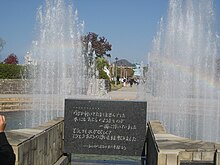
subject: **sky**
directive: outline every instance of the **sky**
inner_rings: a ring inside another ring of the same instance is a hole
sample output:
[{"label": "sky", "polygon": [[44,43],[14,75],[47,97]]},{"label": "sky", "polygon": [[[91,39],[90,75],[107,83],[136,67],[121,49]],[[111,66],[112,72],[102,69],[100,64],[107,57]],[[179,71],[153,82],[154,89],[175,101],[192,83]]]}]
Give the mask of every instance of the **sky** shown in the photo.
[{"label": "sky", "polygon": [[[111,54],[111,61],[114,62],[116,57],[119,59],[126,59],[132,63],[138,63],[142,62],[147,63],[147,55],[151,48],[152,41],[158,30],[159,25],[158,24],[162,16],[166,18],[169,0],[65,0],[68,2],[72,2],[74,7],[78,12],[79,20],[84,21],[85,25],[84,34],[88,34],[88,32],[94,32],[100,36],[104,36],[112,46],[112,51],[107,52]],[[13,53],[17,55],[20,64],[24,63],[24,56],[30,49],[31,43],[35,38],[34,30],[36,22],[36,15],[37,9],[45,3],[45,0],[0,0],[0,38],[6,41],[5,47],[3,49],[0,53],[0,61],[3,61],[9,54]],[[214,0],[214,8],[216,12],[216,20],[220,20],[220,0]],[[218,30],[220,31],[220,25]]]}]

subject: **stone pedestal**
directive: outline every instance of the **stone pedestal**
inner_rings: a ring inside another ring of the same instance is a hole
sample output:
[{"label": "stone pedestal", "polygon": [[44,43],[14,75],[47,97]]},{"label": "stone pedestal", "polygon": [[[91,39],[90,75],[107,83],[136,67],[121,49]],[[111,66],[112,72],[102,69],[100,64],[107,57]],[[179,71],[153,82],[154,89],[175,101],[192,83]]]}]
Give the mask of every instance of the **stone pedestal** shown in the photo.
[{"label": "stone pedestal", "polygon": [[147,159],[148,163],[146,164],[155,165],[187,165],[185,164],[192,165],[220,165],[220,155],[219,151],[220,147],[220,144],[208,142],[204,142],[199,140],[192,140],[190,139],[177,136],[167,133],[162,125],[159,121],[151,121],[148,123],[147,142],[148,145],[147,150]]},{"label": "stone pedestal", "polygon": [[16,165],[51,165],[56,163],[63,155],[63,134],[64,136],[63,127],[64,125],[63,118],[57,118],[59,119],[49,121],[49,122],[35,128],[27,129],[23,129],[13,130],[6,132],[7,137],[9,142],[12,146],[16,155]]}]

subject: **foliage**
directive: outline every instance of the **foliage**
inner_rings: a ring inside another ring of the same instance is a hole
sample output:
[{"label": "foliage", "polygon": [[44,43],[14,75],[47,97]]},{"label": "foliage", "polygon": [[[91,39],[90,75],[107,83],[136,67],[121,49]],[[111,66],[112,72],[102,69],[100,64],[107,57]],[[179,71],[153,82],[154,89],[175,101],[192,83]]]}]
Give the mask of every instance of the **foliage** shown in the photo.
[{"label": "foliage", "polygon": [[99,70],[99,79],[105,79],[110,80],[110,79],[106,73],[106,71],[105,73],[102,69],[100,72]]},{"label": "foliage", "polygon": [[5,64],[18,64],[18,60],[17,56],[13,53],[9,55],[4,61]]},{"label": "foliage", "polygon": [[0,79],[20,79],[22,77],[22,73],[24,69],[24,67],[20,65],[4,64],[0,64]]},{"label": "foliage", "polygon": [[102,70],[101,69],[103,70],[106,65],[107,69],[109,66],[109,64],[105,58],[98,57],[96,60],[96,65],[98,70]]},{"label": "foliage", "polygon": [[95,52],[98,58],[99,57],[105,57],[103,56],[111,57],[111,55],[109,54],[107,54],[107,52],[112,50],[112,46],[107,40],[105,37],[98,37],[98,34],[91,32],[88,33],[88,34],[82,37],[83,45],[86,52],[88,52],[88,43],[91,42],[92,46],[92,48]]},{"label": "foliage", "polygon": [[106,59],[102,57],[98,57],[96,60],[96,67],[99,72],[99,78],[102,79],[108,79],[109,81],[109,78],[107,74],[104,70],[105,65],[107,69],[108,67],[109,69],[109,65]]}]

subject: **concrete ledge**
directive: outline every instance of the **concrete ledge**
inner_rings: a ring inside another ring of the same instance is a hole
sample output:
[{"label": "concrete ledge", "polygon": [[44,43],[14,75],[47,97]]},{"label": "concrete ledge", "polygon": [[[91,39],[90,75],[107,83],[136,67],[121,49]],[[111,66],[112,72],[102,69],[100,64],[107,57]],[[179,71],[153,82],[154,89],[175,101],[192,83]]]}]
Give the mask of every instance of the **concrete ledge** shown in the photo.
[{"label": "concrete ledge", "polygon": [[[197,140],[193,140],[177,136],[167,133],[162,124],[158,121],[148,121],[147,140],[147,164],[152,165],[181,165],[181,163],[186,163],[191,162],[202,163],[207,162],[205,163],[216,165],[220,165],[220,144],[218,143],[205,142]],[[10,143],[12,146],[16,155],[16,165],[67,165],[69,162],[68,157],[63,155],[63,147],[64,125],[63,118],[58,118],[42,125],[34,128],[30,128],[7,131],[6,134]]]},{"label": "concrete ledge", "polygon": [[69,158],[67,156],[63,156],[53,165],[68,165],[69,163]]},{"label": "concrete ledge", "polygon": [[22,129],[7,131],[6,134],[7,137],[9,142],[12,146],[16,155],[16,165],[51,165],[57,162],[63,155],[63,143],[64,129],[64,125],[63,118],[58,118],[54,120],[52,120],[40,126],[34,128]]},{"label": "concrete ledge", "polygon": [[201,162],[211,163],[214,165],[220,165],[220,152],[219,154],[220,148],[220,144],[216,143],[199,141],[200,140],[193,140],[186,138],[181,137],[166,133],[165,129],[159,121],[151,121],[148,123],[147,140],[147,160],[148,164],[153,165],[181,165],[181,163],[188,162],[197,162],[203,163]]}]

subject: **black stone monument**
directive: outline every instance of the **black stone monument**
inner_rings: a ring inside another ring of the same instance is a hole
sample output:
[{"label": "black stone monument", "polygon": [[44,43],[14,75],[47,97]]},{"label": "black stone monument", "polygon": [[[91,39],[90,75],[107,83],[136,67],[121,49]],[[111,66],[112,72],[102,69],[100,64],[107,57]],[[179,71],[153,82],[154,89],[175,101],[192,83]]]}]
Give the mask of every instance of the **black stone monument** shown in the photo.
[{"label": "black stone monument", "polygon": [[66,99],[65,102],[64,127],[64,153],[87,154],[114,155],[137,156],[141,156],[145,141],[146,131],[146,114],[147,102],[141,101],[123,101],[101,100],[70,99]]}]

